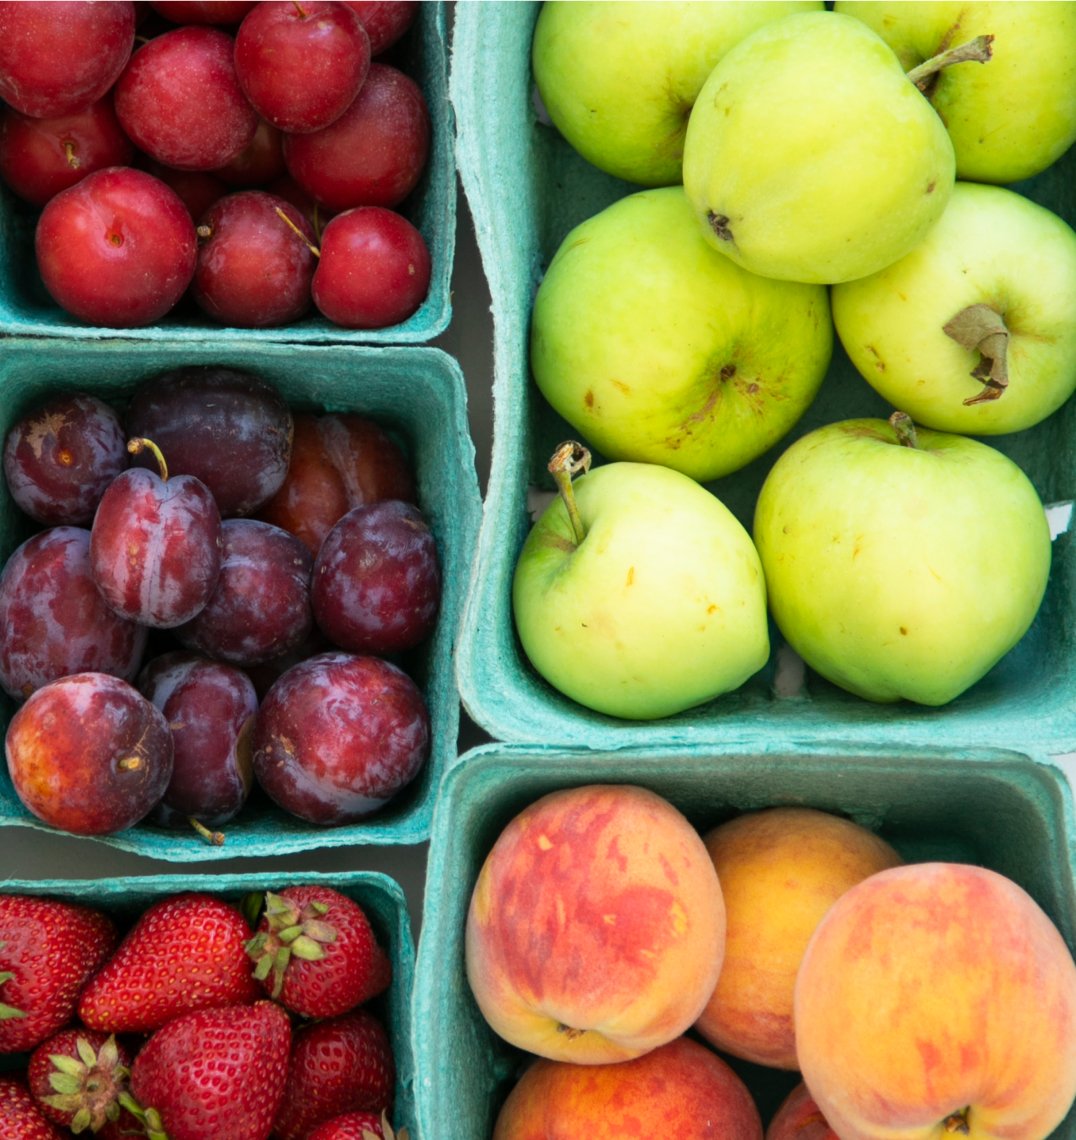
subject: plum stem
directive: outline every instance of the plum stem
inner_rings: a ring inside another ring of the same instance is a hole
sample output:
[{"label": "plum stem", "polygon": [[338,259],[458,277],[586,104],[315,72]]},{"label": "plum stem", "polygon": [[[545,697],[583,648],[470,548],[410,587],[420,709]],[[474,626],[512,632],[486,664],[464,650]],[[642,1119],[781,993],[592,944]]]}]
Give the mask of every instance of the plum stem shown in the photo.
[{"label": "plum stem", "polygon": [[320,249],[310,241],[302,231],[286,213],[280,207],[275,207],[275,212],[299,238],[303,241],[314,255],[320,258]]},{"label": "plum stem", "polygon": [[907,78],[921,91],[925,92],[940,71],[949,66],[963,62],[988,62],[992,57],[992,43],[995,37],[991,34],[985,34],[952,48],[943,50],[907,72]]},{"label": "plum stem", "polygon": [[943,332],[967,351],[979,353],[979,360],[970,375],[985,386],[978,394],[964,399],[963,404],[969,406],[998,399],[1008,387],[1007,356],[1009,332],[1001,315],[987,304],[979,303],[968,306],[959,312],[943,326]]},{"label": "plum stem", "polygon": [[136,771],[142,768],[143,761],[141,756],[136,754],[124,757],[117,761],[117,769],[124,771]]},{"label": "plum stem", "polygon": [[169,475],[167,464],[160,448],[151,440],[145,437],[135,437],[128,441],[127,446],[128,452],[133,455],[139,454],[144,450],[149,450],[157,462],[162,482],[167,482]]},{"label": "plum stem", "polygon": [[213,846],[223,846],[225,842],[225,837],[222,831],[213,831],[208,828],[193,816],[189,816],[188,820],[191,826],[197,834],[203,838],[207,843]]},{"label": "plum stem", "polygon": [[908,414],[902,411],[894,411],[887,420],[896,434],[898,445],[906,447],[917,449],[919,445],[914,422]]},{"label": "plum stem", "polygon": [[65,161],[70,168],[77,170],[81,165],[74,142],[65,139],[63,145],[64,147]]},{"label": "plum stem", "polygon": [[577,546],[586,538],[586,532],[577,504],[572,484],[573,475],[589,470],[591,459],[591,452],[581,444],[575,441],[566,441],[557,447],[547,467],[557,486],[558,492],[566,508]]}]

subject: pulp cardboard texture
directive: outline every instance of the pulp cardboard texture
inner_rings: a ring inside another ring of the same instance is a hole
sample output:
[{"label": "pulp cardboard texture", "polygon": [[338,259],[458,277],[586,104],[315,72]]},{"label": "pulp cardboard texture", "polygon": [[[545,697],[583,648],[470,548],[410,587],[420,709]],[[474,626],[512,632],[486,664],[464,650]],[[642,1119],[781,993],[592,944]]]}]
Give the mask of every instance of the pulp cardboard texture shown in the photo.
[{"label": "pulp cardboard texture", "polygon": [[429,108],[431,127],[430,155],[420,182],[398,209],[419,229],[431,253],[431,282],[426,301],[404,322],[380,330],[347,330],[326,320],[316,312],[293,324],[267,329],[247,329],[224,326],[203,316],[191,302],[185,300],[158,323],[141,328],[120,329],[92,326],[62,311],[45,291],[34,259],[34,232],[39,210],[18,199],[9,189],[0,186],[0,334],[48,335],[84,339],[120,337],[152,340],[160,337],[197,342],[207,339],[253,345],[270,341],[362,344],[427,343],[444,331],[452,316],[450,287],[455,243],[456,177],[453,149],[454,122],[447,92],[448,64],[446,5],[440,0],[420,4],[414,24],[379,60],[400,68],[421,86]]},{"label": "pulp cardboard texture", "polygon": [[[359,844],[409,844],[423,841],[428,835],[435,794],[443,768],[457,752],[459,705],[452,664],[463,591],[481,512],[473,446],[467,427],[465,386],[457,362],[441,350],[427,347],[252,346],[235,343],[197,344],[163,340],[134,346],[125,342],[12,339],[0,351],[0,439],[18,417],[54,391],[87,390],[121,409],[136,384],[164,370],[187,365],[223,365],[251,370],[275,385],[295,410],[363,412],[384,425],[406,449],[414,465],[420,505],[436,539],[443,577],[442,611],[434,635],[399,662],[421,687],[431,715],[431,755],[415,780],[381,811],[361,822],[334,827],[315,827],[271,805],[257,790],[240,814],[224,828],[226,845],[216,848],[185,831],[168,831],[144,823],[96,841],[151,857],[179,862],[227,857],[273,855],[315,848]],[[18,510],[4,486],[0,488],[0,561],[37,528]],[[17,798],[5,765],[0,773],[0,824],[52,830],[30,814]],[[0,709],[0,724],[5,725],[14,709],[9,700]]]},{"label": "pulp cardboard texture", "polygon": [[[528,489],[554,490],[544,467],[557,444],[575,433],[546,403],[528,374],[528,326],[534,292],[561,240],[573,226],[637,187],[604,175],[578,156],[545,120],[532,93],[529,50],[538,3],[461,3],[456,8],[450,86],[457,122],[457,160],[491,291],[494,326],[493,446],[489,487],[457,659],[461,699],[472,718],[496,739],[605,749],[635,745],[808,740],[821,731],[836,733],[853,742],[883,738],[892,744],[977,741],[1052,754],[1070,750],[1076,741],[1076,528],[1072,524],[1054,540],[1052,570],[1044,603],[1028,635],[986,677],[947,707],[934,710],[903,703],[879,706],[850,695],[808,672],[805,688],[789,699],[775,697],[773,685],[779,635],[771,626],[771,662],[738,691],[673,717],[649,723],[631,723],[592,713],[557,693],[530,668],[515,634],[510,605],[511,581],[517,555],[532,521],[527,510]],[[891,410],[869,387],[838,348],[817,400],[791,435],[747,468],[708,485],[750,530],[754,502],[762,480],[780,451],[799,435],[825,423],[861,415],[887,416]],[[988,440],[1022,466],[1047,504],[1070,504],[1076,493],[1076,399],[1026,432]],[[1076,223],[1076,147],[1052,169],[1015,188]]]},{"label": "pulp cardboard texture", "polygon": [[[872,744],[803,745],[793,751],[776,744],[758,751],[728,747],[607,752],[534,748],[490,743],[463,755],[446,773],[431,832],[430,866],[438,868],[438,889],[426,892],[416,970],[412,1031],[417,1077],[415,1096],[420,1140],[483,1140],[491,1135],[496,1113],[530,1056],[500,1039],[487,1025],[473,999],[465,976],[464,933],[467,906],[481,865],[500,832],[515,815],[542,796],[557,789],[586,784],[640,784],[667,798],[702,832],[741,812],[777,805],[803,805],[848,816],[891,842],[907,862],[942,860],[983,864],[1017,881],[1044,909],[1076,952],[1076,821],[1071,790],[1064,775],[1045,758],[989,747],[954,749],[913,746],[893,750]],[[799,1076],[727,1059],[746,1082],[766,1123]],[[1054,1140],[1076,1138],[1076,1105],[1054,1134]]]},{"label": "pulp cardboard texture", "polygon": [[[390,1037],[396,1069],[396,1079],[393,1124],[414,1131],[414,1069],[408,1022],[408,1009],[413,986],[415,947],[403,890],[393,878],[377,872],[346,872],[334,875],[289,871],[215,874],[138,876],[88,881],[74,880],[7,880],[0,882],[0,893],[42,896],[61,899],[104,910],[116,921],[122,933],[147,907],[178,892],[201,892],[239,904],[247,894],[281,890],[289,886],[319,884],[331,887],[360,904],[370,921],[380,945],[388,952],[392,965],[392,978],[388,990],[365,1006],[383,1022]],[[0,1070],[11,1071],[25,1064],[25,1054],[0,1058]]]}]

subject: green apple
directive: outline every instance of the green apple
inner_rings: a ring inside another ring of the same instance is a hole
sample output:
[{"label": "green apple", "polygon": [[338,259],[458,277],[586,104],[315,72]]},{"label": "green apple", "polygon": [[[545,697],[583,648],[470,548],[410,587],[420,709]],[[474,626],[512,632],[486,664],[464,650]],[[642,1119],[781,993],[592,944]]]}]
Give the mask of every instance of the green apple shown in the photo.
[{"label": "green apple", "polygon": [[833,316],[839,338],[856,368],[891,405],[908,413],[915,422],[938,430],[980,435],[1014,432],[1039,422],[1062,405],[1076,390],[1076,233],[1058,216],[1010,189],[958,181],[944,215],[919,246],[896,263],[871,276],[832,288]]},{"label": "green apple", "polygon": [[954,144],[958,178],[1004,184],[1029,177],[1047,168],[1076,141],[1076,2],[967,2],[963,0],[838,0],[835,9],[861,20],[886,40],[908,71],[954,42],[983,34],[992,35],[992,59],[987,67],[949,67],[924,83],[924,91],[945,124]]},{"label": "green apple", "polygon": [[[590,456],[579,444],[562,445],[550,465],[561,492],[535,521],[518,558],[513,581],[513,612],[523,650],[538,673],[563,694],[586,707],[616,717],[641,721],[668,716],[735,689],[766,664],[769,650],[765,584],[758,556],[747,531],[716,497],[691,478],[659,465],[624,462],[608,463],[586,471]],[[572,483],[571,472],[585,471]]]},{"label": "green apple", "polygon": [[749,273],[714,251],[703,236],[681,187],[665,187],[627,195],[573,229],[559,247],[538,289],[531,322],[531,365],[535,381],[549,402],[587,442],[609,459],[660,463],[705,481],[738,469],[781,439],[809,406],[823,379],[832,352],[833,331],[825,287],[775,281]]},{"label": "green apple", "polygon": [[911,250],[941,215],[954,183],[954,150],[943,124],[884,41],[857,19],[834,12],[808,12],[773,20],[735,45],[712,70],[691,112],[684,147],[683,185],[709,240],[733,261],[758,274],[792,281],[834,283],[874,273]]},{"label": "green apple", "polygon": [[680,183],[683,140],[691,107],[710,70],[732,45],[767,21],[798,10],[823,8],[821,0],[779,0],[764,4],[726,0],[715,2],[566,2],[549,0],[541,6],[532,41],[532,66],[536,85],[551,121],[576,150],[601,170],[647,187]]},{"label": "green apple", "polygon": [[1050,532],[1045,510],[1032,483],[1013,461],[989,445],[965,436],[915,428],[902,412],[889,419],[853,419],[827,425],[801,437],[783,453],[768,473],[755,507],[754,536],[766,575],[771,611],[781,633],[812,669],[840,687],[876,703],[908,700],[931,706],[947,704],[981,678],[1027,632],[1044,595],[1051,562]]}]

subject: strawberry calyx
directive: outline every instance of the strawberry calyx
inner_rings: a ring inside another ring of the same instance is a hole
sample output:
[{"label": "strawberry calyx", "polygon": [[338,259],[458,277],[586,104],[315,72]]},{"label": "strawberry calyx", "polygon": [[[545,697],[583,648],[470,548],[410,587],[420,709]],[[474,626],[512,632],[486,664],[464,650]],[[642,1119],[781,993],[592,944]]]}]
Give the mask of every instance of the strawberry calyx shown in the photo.
[{"label": "strawberry calyx", "polygon": [[68,1126],[77,1134],[88,1129],[95,1133],[107,1123],[118,1120],[120,1113],[120,1099],[129,1077],[129,1069],[121,1062],[115,1037],[110,1035],[97,1051],[86,1038],[79,1036],[76,1042],[77,1058],[61,1052],[48,1055],[54,1070],[49,1074],[49,1083],[54,1093],[42,1099],[44,1104],[69,1116]]},{"label": "strawberry calyx", "polygon": [[119,1100],[122,1107],[138,1120],[144,1130],[144,1140],[170,1140],[158,1110],[152,1107],[144,1108],[129,1092],[125,1091],[120,1094]]},{"label": "strawberry calyx", "polygon": [[258,931],[246,944],[246,951],[255,963],[254,978],[263,982],[272,975],[271,997],[280,997],[285,971],[293,957],[306,961],[317,961],[325,957],[325,946],[337,939],[337,928],[323,919],[331,908],[324,901],[312,900],[300,905],[278,894],[266,892],[264,918],[266,929]]},{"label": "strawberry calyx", "polygon": [[[26,1012],[6,1003],[0,1002],[0,1021],[26,1017]],[[15,975],[10,971],[6,971],[0,970],[0,986],[6,982],[13,979]],[[0,942],[0,950],[4,949],[6,943]]]}]

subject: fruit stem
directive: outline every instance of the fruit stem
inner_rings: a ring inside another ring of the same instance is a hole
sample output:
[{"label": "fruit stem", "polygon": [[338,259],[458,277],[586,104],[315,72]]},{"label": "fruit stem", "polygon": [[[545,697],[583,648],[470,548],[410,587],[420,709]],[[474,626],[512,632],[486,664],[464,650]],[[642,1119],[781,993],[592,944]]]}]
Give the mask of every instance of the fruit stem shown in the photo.
[{"label": "fruit stem", "polygon": [[127,446],[128,452],[133,455],[139,454],[144,450],[149,450],[157,461],[162,482],[166,482],[169,476],[168,468],[162,452],[158,446],[150,439],[143,437],[135,437],[128,441]]},{"label": "fruit stem", "polygon": [[918,440],[914,422],[908,414],[902,411],[895,411],[890,415],[888,422],[895,431],[898,444],[905,447],[918,448]]},{"label": "fruit stem", "polygon": [[557,486],[558,492],[566,508],[577,546],[582,543],[587,535],[576,501],[572,484],[573,476],[590,469],[591,453],[581,444],[575,441],[566,441],[557,447],[547,467]]},{"label": "fruit stem", "polygon": [[952,48],[944,50],[907,72],[907,78],[921,91],[925,91],[940,71],[949,66],[963,62],[988,62],[992,57],[992,43],[995,37],[991,34],[985,34]]},{"label": "fruit stem", "polygon": [[998,399],[1008,387],[1007,358],[1009,332],[1001,315],[987,304],[978,303],[961,310],[943,326],[943,331],[960,346],[971,352],[978,352],[980,358],[970,375],[985,386],[974,396],[964,399],[963,404],[968,406]]},{"label": "fruit stem", "polygon": [[315,256],[320,258],[320,249],[309,241],[309,240],[299,227],[294,222],[281,208],[275,206],[275,212],[288,226],[307,246]]},{"label": "fruit stem", "polygon": [[970,1130],[967,1117],[970,1106],[952,1113],[945,1118],[943,1122],[943,1128],[948,1133],[958,1133],[964,1135],[969,1134]]},{"label": "fruit stem", "polygon": [[211,830],[194,817],[188,817],[188,821],[197,834],[203,838],[206,842],[213,846],[223,846],[225,842],[225,837],[223,832]]},{"label": "fruit stem", "polygon": [[74,142],[65,139],[63,145],[64,146],[65,160],[68,166],[72,169],[78,170],[81,165]]}]

